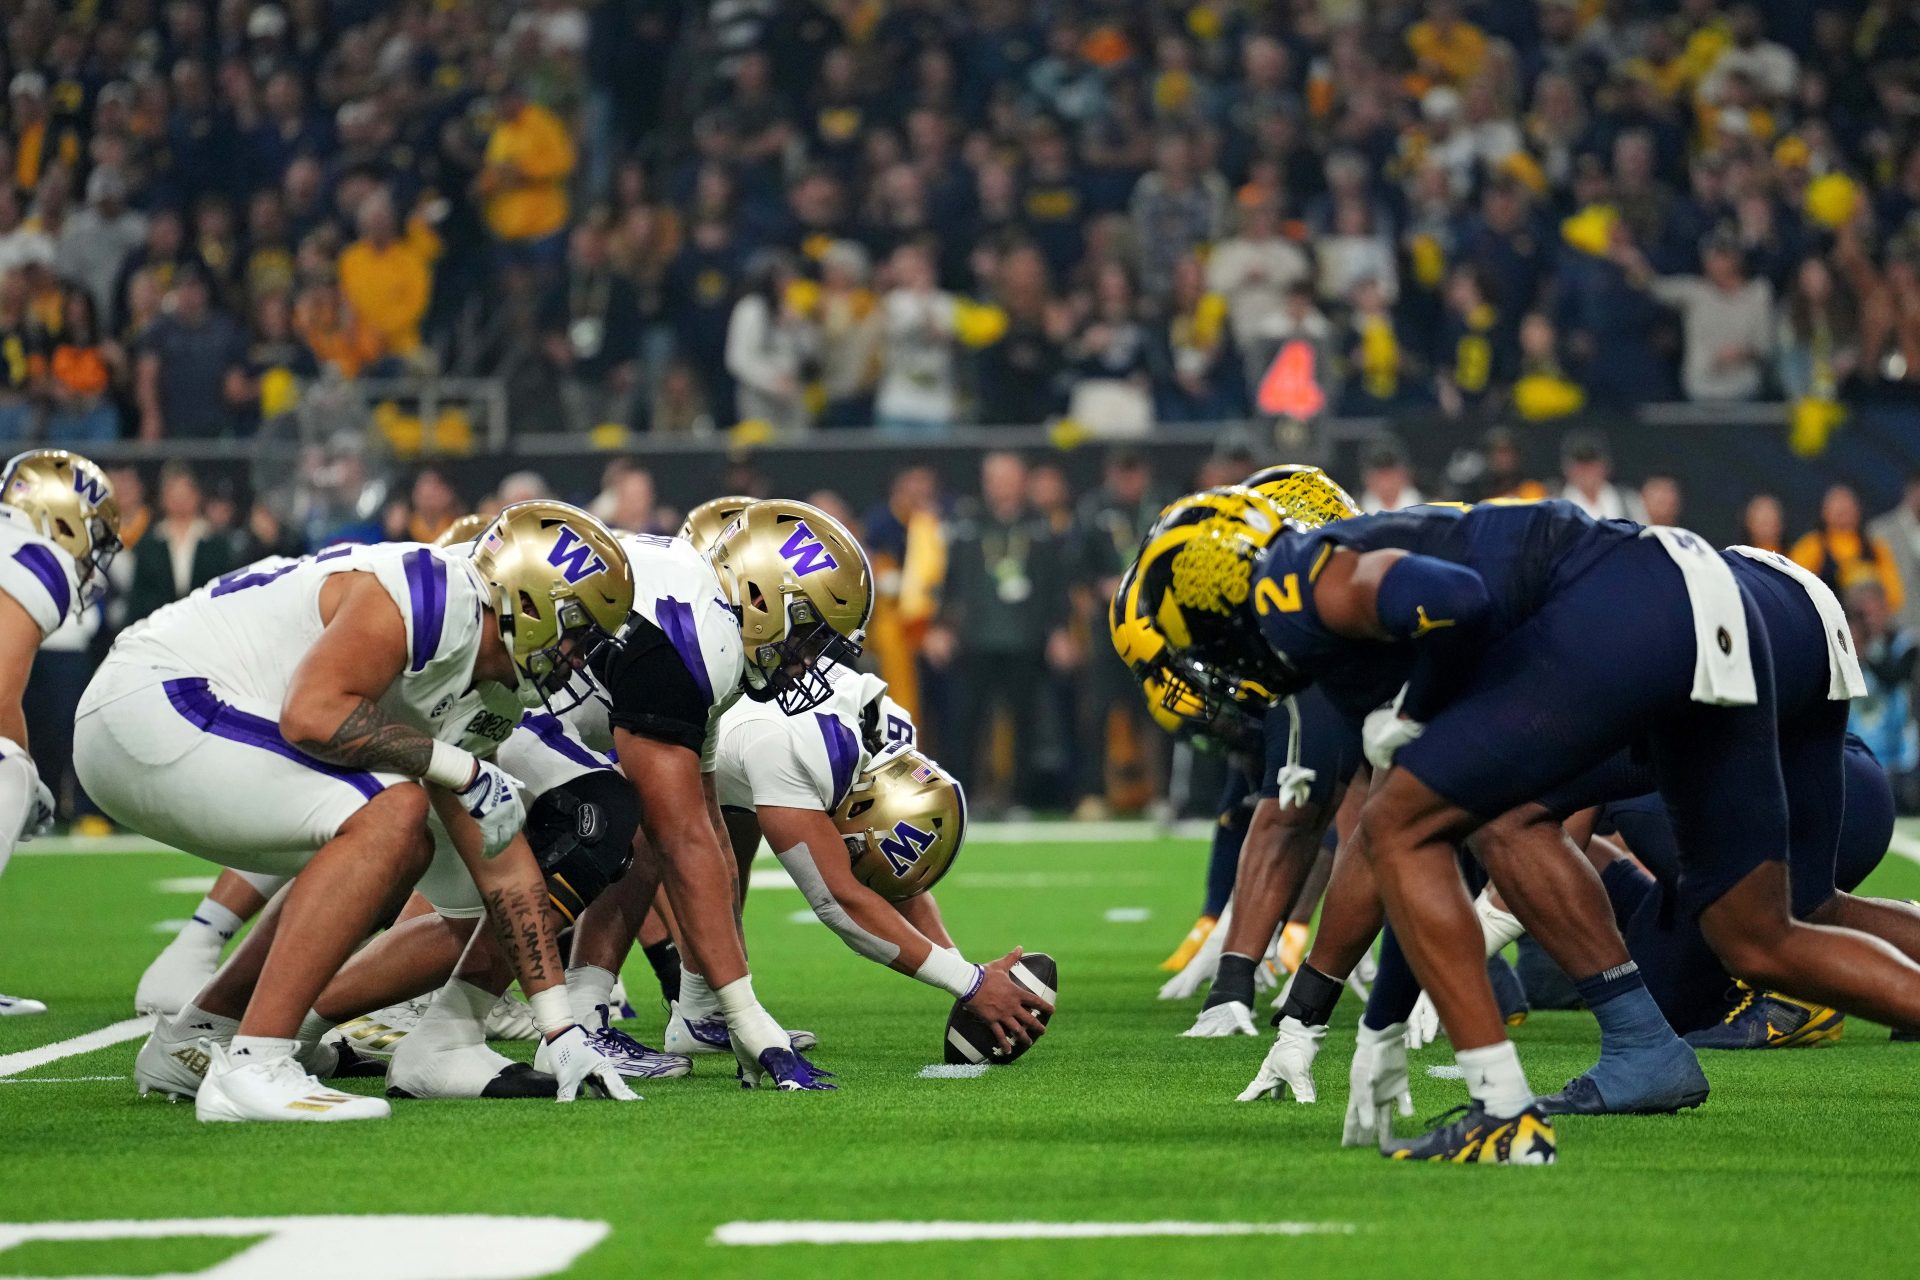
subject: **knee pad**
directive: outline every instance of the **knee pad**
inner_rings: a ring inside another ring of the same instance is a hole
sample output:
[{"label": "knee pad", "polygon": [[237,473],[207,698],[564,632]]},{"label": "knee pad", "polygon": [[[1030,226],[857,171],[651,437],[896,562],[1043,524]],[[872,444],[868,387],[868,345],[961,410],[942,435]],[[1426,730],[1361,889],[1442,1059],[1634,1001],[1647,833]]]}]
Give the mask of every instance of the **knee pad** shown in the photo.
[{"label": "knee pad", "polygon": [[629,781],[617,774],[606,771],[586,774],[541,795],[529,809],[525,832],[546,880],[550,900],[569,924],[631,867],[634,836],[639,824],[639,806]]}]

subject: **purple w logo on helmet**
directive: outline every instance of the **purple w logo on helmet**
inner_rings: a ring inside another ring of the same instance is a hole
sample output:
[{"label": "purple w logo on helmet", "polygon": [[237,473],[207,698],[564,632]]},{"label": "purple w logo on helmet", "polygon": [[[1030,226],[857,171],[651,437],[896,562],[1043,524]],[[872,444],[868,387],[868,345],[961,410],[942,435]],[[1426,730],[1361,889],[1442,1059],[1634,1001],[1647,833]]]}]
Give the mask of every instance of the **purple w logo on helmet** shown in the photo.
[{"label": "purple w logo on helmet", "polygon": [[934,834],[922,830],[903,820],[894,823],[892,835],[880,837],[878,846],[896,876],[905,876],[931,846],[936,838]]},{"label": "purple w logo on helmet", "polygon": [[108,488],[104,480],[95,477],[76,467],[72,472],[75,492],[91,505],[97,506],[107,498]]},{"label": "purple w logo on helmet", "polygon": [[791,566],[797,577],[804,577],[821,570],[832,570],[838,567],[837,562],[805,520],[795,522],[793,530],[780,548],[780,554]]},{"label": "purple w logo on helmet", "polygon": [[575,585],[590,574],[606,571],[609,567],[605,560],[601,557],[568,526],[563,524],[547,557],[549,563],[558,568],[568,584]]}]

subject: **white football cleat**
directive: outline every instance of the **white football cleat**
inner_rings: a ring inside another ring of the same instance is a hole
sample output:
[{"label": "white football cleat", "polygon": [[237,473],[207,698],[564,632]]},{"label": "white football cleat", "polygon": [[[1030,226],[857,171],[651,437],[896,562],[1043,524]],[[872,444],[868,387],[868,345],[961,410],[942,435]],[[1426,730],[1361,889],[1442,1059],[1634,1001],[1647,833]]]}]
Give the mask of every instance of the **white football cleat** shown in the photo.
[{"label": "white football cleat", "polygon": [[0,995],[0,1017],[37,1015],[46,1012],[47,1006],[42,1002],[31,998]]},{"label": "white football cleat", "polygon": [[156,956],[143,973],[137,986],[134,1001],[136,1013],[171,1016],[191,1002],[206,986],[219,966],[220,950],[184,942],[177,938]]},{"label": "white football cleat", "polygon": [[[711,1053],[733,1053],[732,1044],[724,1016],[717,1011],[701,1019],[689,1019],[682,1012],[678,1002],[672,1002],[663,1036],[662,1051],[670,1055],[688,1056]],[[794,1052],[808,1052],[818,1045],[818,1036],[809,1030],[783,1028]]]},{"label": "white football cleat", "polygon": [[486,1037],[490,1040],[532,1040],[539,1034],[529,1003],[509,993],[503,993],[489,1011],[486,1018]]},{"label": "white football cleat", "polygon": [[1180,1034],[1184,1038],[1222,1038],[1236,1036],[1254,1036],[1258,1034],[1253,1022],[1250,1007],[1235,1000],[1201,1010],[1192,1026]]},{"label": "white football cleat", "polygon": [[210,1024],[193,1027],[180,1027],[177,1018],[161,1019],[141,1048],[136,1059],[134,1074],[139,1096],[157,1092],[173,1101],[195,1098],[201,1087],[214,1049],[231,1038],[231,1029],[217,1035]]},{"label": "white football cleat", "polygon": [[304,1071],[292,1057],[234,1060],[225,1047],[215,1045],[196,1102],[196,1116],[203,1122],[335,1122],[388,1118],[391,1108],[384,1099],[348,1094],[329,1089]]},{"label": "white football cleat", "polygon": [[343,1023],[324,1039],[333,1040],[336,1036],[361,1056],[386,1059],[392,1056],[397,1046],[419,1022],[426,1003],[425,997],[391,1006]]}]

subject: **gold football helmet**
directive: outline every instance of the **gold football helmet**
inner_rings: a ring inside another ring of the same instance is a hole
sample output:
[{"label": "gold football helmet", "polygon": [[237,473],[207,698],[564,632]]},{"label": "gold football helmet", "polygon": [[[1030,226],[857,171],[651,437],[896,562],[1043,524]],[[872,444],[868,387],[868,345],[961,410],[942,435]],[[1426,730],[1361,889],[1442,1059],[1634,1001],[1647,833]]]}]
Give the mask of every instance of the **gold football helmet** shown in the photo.
[{"label": "gold football helmet", "polygon": [[108,566],[121,548],[118,504],[106,474],[93,461],[64,449],[38,449],[14,455],[0,472],[0,502],[26,515],[35,529],[73,557],[81,587],[81,608],[97,603],[106,588]]},{"label": "gold football helmet", "polygon": [[697,506],[688,514],[678,532],[679,537],[688,541],[703,555],[707,553],[724,529],[743,511],[757,500],[747,496],[729,495],[712,499]]},{"label": "gold football helmet", "polygon": [[724,528],[707,554],[726,596],[739,616],[746,658],[746,693],[758,701],[774,700],[790,715],[819,704],[832,692],[822,667],[832,662],[850,666],[861,650],[873,603],[872,572],[864,551],[844,526],[823,511],[802,502],[775,499],[752,503]]},{"label": "gold football helmet", "polygon": [[1250,605],[1254,579],[1265,551],[1288,523],[1266,497],[1241,487],[1230,487],[1189,496],[1171,505],[1157,521],[1122,585],[1130,597],[1115,602],[1116,649],[1120,649],[1119,631],[1124,629],[1129,653],[1141,651],[1149,627],[1164,645],[1159,658],[1163,706],[1183,719],[1211,725],[1229,707],[1260,711],[1301,687],[1299,675],[1262,637]]},{"label": "gold football helmet", "polygon": [[521,702],[528,707],[552,706],[551,698],[569,687],[576,672],[620,634],[632,610],[635,588],[630,564],[613,532],[588,512],[557,501],[535,500],[505,508],[480,535],[473,562],[491,586],[497,620],[520,677]]},{"label": "gold football helmet", "polygon": [[854,784],[832,817],[847,845],[855,877],[882,897],[897,903],[927,891],[948,872],[962,847],[967,819],[964,791],[959,783],[916,749],[903,748],[880,756]]},{"label": "gold football helmet", "polygon": [[488,516],[478,513],[471,513],[458,518],[434,539],[432,545],[443,548],[455,547],[474,542],[491,522]]},{"label": "gold football helmet", "polygon": [[1288,518],[1310,528],[1362,514],[1350,494],[1320,468],[1304,464],[1281,464],[1260,469],[1246,479],[1244,485],[1264,495]]}]

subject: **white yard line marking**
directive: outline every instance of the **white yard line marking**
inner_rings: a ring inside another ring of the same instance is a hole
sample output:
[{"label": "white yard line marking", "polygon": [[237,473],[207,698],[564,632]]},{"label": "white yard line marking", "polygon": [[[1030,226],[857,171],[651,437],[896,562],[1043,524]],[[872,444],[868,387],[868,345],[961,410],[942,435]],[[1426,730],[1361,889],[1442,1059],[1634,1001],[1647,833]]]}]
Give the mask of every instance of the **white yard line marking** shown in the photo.
[{"label": "white yard line marking", "polygon": [[0,1056],[0,1077],[14,1076],[65,1059],[116,1045],[145,1035],[153,1029],[153,1016],[144,1015],[108,1025],[72,1038],[39,1047]]},{"label": "white yard line marking", "polygon": [[73,836],[42,836],[17,848],[14,856],[74,856],[148,854],[163,853],[178,854],[182,851],[138,835],[130,834],[101,837]]},{"label": "white yard line marking", "polygon": [[803,910],[789,913],[787,917],[788,922],[796,925],[818,924],[822,923],[817,915],[812,910]]},{"label": "white yard line marking", "polygon": [[172,936],[179,934],[192,922],[187,919],[170,918],[156,921],[150,925],[150,931],[157,934]]},{"label": "white yard line marking", "polygon": [[95,1082],[123,1081],[131,1078],[125,1075],[89,1075],[91,1076],[60,1077],[0,1078],[0,1085],[57,1084]]},{"label": "white yard line marking", "polygon": [[1115,907],[1105,911],[1103,917],[1107,923],[1141,923],[1150,919],[1152,914],[1151,909],[1138,907]]},{"label": "white yard line marking", "polygon": [[942,1064],[925,1065],[918,1073],[918,1078],[938,1080],[973,1079],[985,1075],[990,1068],[989,1064],[984,1063],[972,1064]]},{"label": "white yard line marking", "polygon": [[1435,1064],[1427,1067],[1426,1072],[1429,1077],[1437,1079],[1458,1080],[1465,1078],[1463,1069],[1457,1065],[1443,1064]]},{"label": "white yard line marking", "polygon": [[716,1226],[710,1241],[719,1245],[758,1246],[797,1244],[856,1244],[1039,1239],[1082,1239],[1140,1237],[1259,1236],[1291,1236],[1354,1233],[1354,1224],[1331,1222],[1035,1222],[901,1221],[735,1221]]},{"label": "white yard line marking", "polygon": [[210,876],[187,876],[166,878],[154,881],[151,886],[155,892],[166,894],[183,894],[204,895],[212,890],[216,882],[216,877]]},{"label": "white yard line marking", "polygon": [[1920,865],[1920,840],[1897,831],[1891,836],[1889,852]]}]

